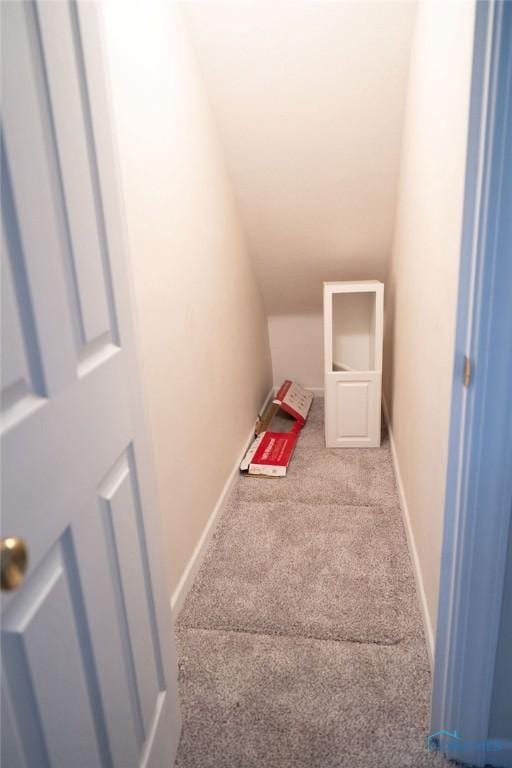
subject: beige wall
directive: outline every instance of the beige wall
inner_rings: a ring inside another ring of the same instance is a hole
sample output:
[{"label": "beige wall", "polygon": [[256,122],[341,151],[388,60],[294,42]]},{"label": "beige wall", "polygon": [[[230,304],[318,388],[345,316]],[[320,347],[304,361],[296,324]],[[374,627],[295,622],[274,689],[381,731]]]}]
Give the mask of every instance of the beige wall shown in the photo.
[{"label": "beige wall", "polygon": [[[315,316],[322,312],[322,284],[323,280],[384,279],[391,248],[410,42],[416,5],[406,2],[314,2],[301,0],[266,3],[200,2],[186,2],[187,18],[219,127],[228,163],[271,322],[274,370],[285,370],[304,384],[322,385],[322,332]],[[296,317],[306,332],[308,343],[297,347]],[[287,353],[294,348],[293,365],[288,364]]]},{"label": "beige wall", "polygon": [[274,386],[278,386],[287,378],[300,382],[303,386],[315,389],[323,390],[324,384],[323,349],[323,316],[319,313],[307,313],[305,314],[287,314],[270,316],[268,320],[269,336],[272,360]]},{"label": "beige wall", "polygon": [[170,590],[174,590],[195,547],[230,472],[247,439],[256,414],[272,383],[266,321],[260,293],[247,251],[208,106],[176,5],[165,0],[142,2],[112,0],[104,5],[107,49],[111,71],[134,286],[145,390],[153,438],[160,502],[165,521],[170,551]]},{"label": "beige wall", "polygon": [[447,452],[464,182],[474,16],[475,4],[469,1],[440,3],[428,1],[420,3],[412,49],[392,261],[386,286],[386,352],[384,372],[385,395],[389,406],[398,460],[423,582],[429,619],[433,630],[436,622]]}]

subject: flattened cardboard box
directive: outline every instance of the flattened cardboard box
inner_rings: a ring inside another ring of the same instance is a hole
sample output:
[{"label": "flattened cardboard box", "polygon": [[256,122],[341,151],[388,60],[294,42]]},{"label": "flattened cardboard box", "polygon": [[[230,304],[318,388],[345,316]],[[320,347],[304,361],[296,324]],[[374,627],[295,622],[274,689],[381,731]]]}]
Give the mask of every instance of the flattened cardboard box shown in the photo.
[{"label": "flattened cardboard box", "polygon": [[275,398],[267,408],[264,414],[257,422],[255,431],[256,437],[247,452],[240,466],[241,471],[252,475],[268,477],[281,477],[285,476],[297,441],[310,409],[313,395],[309,392],[290,380],[286,380],[281,386]]}]

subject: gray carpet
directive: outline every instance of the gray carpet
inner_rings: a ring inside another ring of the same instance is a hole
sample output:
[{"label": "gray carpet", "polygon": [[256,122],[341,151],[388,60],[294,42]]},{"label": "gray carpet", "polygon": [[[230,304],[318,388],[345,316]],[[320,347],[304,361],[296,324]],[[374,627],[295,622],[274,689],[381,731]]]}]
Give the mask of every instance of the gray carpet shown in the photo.
[{"label": "gray carpet", "polygon": [[[392,644],[402,640],[407,626],[407,606],[400,600],[402,591],[410,586],[402,571],[404,541],[399,519],[393,508],[366,506],[309,505],[296,500],[271,502],[240,502],[235,494],[235,500],[222,521],[204,567],[198,575],[191,595],[182,612],[181,623],[187,627],[255,632],[271,634],[372,643]],[[258,479],[260,483],[279,483],[283,481]]]},{"label": "gray carpet", "polygon": [[203,564],[177,622],[183,728],[176,768],[274,768],[337,768],[407,768],[446,764],[439,756],[426,753],[430,688],[430,674],[410,563],[400,515],[387,436],[379,449],[328,450],[323,447],[323,401],[317,398],[301,436],[286,479],[241,478],[213,538]]}]

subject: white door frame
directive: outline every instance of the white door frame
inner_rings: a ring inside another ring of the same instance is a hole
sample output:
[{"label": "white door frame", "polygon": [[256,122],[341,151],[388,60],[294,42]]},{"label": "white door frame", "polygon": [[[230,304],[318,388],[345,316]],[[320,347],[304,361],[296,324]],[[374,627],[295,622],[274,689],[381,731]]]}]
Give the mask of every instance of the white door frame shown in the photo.
[{"label": "white door frame", "polygon": [[[512,3],[500,1],[476,3],[476,14],[462,246],[449,453],[432,712],[432,733],[446,732],[438,741],[438,748],[448,756],[474,766],[508,766],[512,757],[512,744],[493,743],[488,740],[497,646],[499,635],[512,496],[512,228],[510,222],[510,164],[512,121]],[[471,379],[468,387],[462,384],[466,358],[471,361]]]}]

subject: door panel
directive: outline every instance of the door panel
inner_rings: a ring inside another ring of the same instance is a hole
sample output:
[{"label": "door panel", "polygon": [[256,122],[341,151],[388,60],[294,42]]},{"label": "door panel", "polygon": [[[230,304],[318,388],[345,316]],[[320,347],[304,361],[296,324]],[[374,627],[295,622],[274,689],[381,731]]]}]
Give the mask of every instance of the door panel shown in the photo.
[{"label": "door panel", "polygon": [[[44,392],[41,364],[33,320],[30,312],[23,312],[22,306],[27,306],[26,276],[22,273],[23,267],[7,245],[4,232],[2,232],[2,251],[4,255],[2,262],[2,301],[4,321],[1,328],[2,380],[1,396],[2,408],[2,423],[4,428],[17,419],[18,414],[42,403]],[[16,265],[18,269],[17,281],[14,272]],[[12,244],[14,238],[10,236],[9,240]],[[4,187],[2,198],[6,196]],[[23,298],[18,301],[18,294]]]},{"label": "door panel", "polygon": [[[100,500],[102,517],[110,540],[113,577],[118,587],[119,602],[123,612],[123,620],[130,649],[130,660],[135,672],[138,706],[141,717],[141,723],[145,736],[149,732],[153,718],[155,704],[163,682],[163,676],[158,639],[154,630],[154,620],[150,594],[150,585],[142,524],[139,513],[140,505],[131,455],[127,452],[120,459],[101,484],[98,495]],[[148,653],[148,649],[153,649],[153,653]]]},{"label": "door panel", "polygon": [[[5,671],[12,694],[12,704],[19,724],[23,720],[23,728],[37,731],[44,734],[44,749],[50,765],[71,765],[76,761],[80,764],[101,765],[89,690],[95,681],[88,679],[83,655],[88,640],[80,634],[80,627],[84,627],[84,617],[76,615],[80,612],[76,592],[73,599],[67,563],[71,556],[68,536],[63,536],[28,579],[22,592],[3,617],[3,651],[6,662]],[[30,689],[33,699],[30,708],[32,718],[27,718],[27,707],[24,700]],[[38,744],[36,753],[30,756],[29,763],[35,765],[42,746]],[[72,692],[72,708],[69,695],[68,691]]]},{"label": "door panel", "polygon": [[[144,734],[138,701],[133,660],[130,653],[130,640],[120,594],[120,586],[113,573],[113,548],[97,498],[92,499],[88,513],[76,519],[71,529],[72,545],[76,554],[77,576],[83,596],[84,610],[88,618],[91,640],[91,652],[95,661],[101,700],[104,706],[105,726],[108,733],[111,751],[119,765],[135,766],[144,744]],[[108,643],[103,642],[104,633],[110,638]]]},{"label": "door panel", "polygon": [[369,426],[370,382],[364,381],[343,382],[338,381],[336,386],[337,416],[336,435],[342,438],[367,438]]},{"label": "door panel", "polygon": [[[102,204],[97,198],[93,177],[96,179],[94,149],[88,115],[87,99],[82,62],[74,38],[75,14],[66,3],[49,4],[41,3],[37,9],[38,28],[40,33],[49,92],[49,101],[65,201],[69,242],[70,270],[72,278],[72,300],[79,327],[79,341],[81,346],[97,344],[100,339],[106,342],[112,338],[110,316],[114,317],[114,309],[108,303],[102,250],[103,246],[97,214]],[[78,356],[83,357],[85,351],[81,348]],[[105,269],[108,274],[108,266],[105,262]]]},{"label": "door panel", "polygon": [[328,373],[325,378],[326,390],[326,443],[328,447],[375,447],[380,445],[380,424],[381,374],[376,372],[350,372],[344,371]]},{"label": "door panel", "polygon": [[7,683],[4,677],[1,689],[1,729],[2,757],[3,763],[11,768],[26,768],[27,764],[24,759],[20,735],[17,729],[16,724],[11,708],[9,699],[6,694]]},{"label": "door panel", "polygon": [[19,589],[2,595],[2,698],[4,706],[2,758],[5,765],[57,768],[107,766],[171,766],[179,732],[176,686],[176,666],[168,596],[165,584],[151,462],[138,382],[131,305],[105,86],[97,4],[53,3],[7,3],[2,5],[3,66],[2,178],[2,536],[21,536],[29,547],[30,571]]},{"label": "door panel", "polygon": [[2,4],[2,122],[5,153],[2,174],[4,224],[14,271],[19,278],[19,285],[27,289],[18,294],[19,313],[33,315],[36,337],[27,339],[29,349],[35,353],[38,347],[45,382],[44,395],[50,395],[74,381],[76,368],[72,327],[70,323],[65,278],[61,264],[64,257],[65,229],[59,192],[59,182],[45,93],[42,62],[38,50],[34,13],[31,4]]}]

